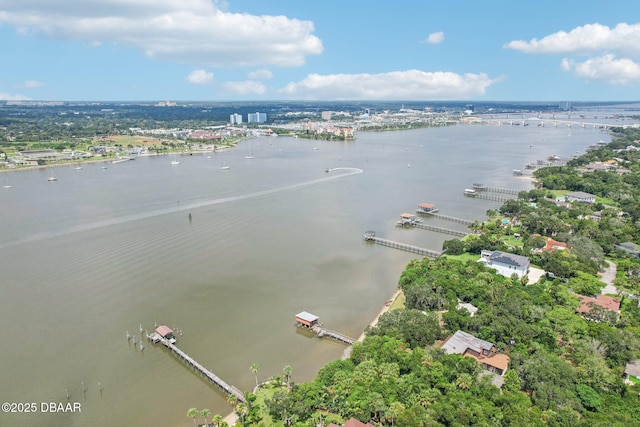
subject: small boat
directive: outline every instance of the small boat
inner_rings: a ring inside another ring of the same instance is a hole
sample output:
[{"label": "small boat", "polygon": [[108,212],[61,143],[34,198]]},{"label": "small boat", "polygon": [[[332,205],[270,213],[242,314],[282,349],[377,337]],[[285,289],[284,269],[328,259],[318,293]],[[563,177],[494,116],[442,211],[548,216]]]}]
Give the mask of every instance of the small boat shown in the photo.
[{"label": "small boat", "polygon": [[52,182],[57,181],[57,178],[54,176],[50,176],[48,179],[49,182]]},{"label": "small boat", "polygon": [[475,196],[477,193],[475,189],[471,189],[468,188],[464,189],[464,195],[471,196]]},{"label": "small boat", "polygon": [[174,155],[174,159],[171,161],[171,165],[179,165],[180,163],[181,162],[176,159],[176,155]]},{"label": "small boat", "polygon": [[225,165],[220,168],[223,170],[229,170],[230,168],[230,166]]},{"label": "small boat", "polygon": [[83,170],[83,167],[82,166],[79,166],[75,167],[75,170]]},{"label": "small boat", "polygon": [[101,169],[106,170],[107,168],[107,166],[101,166]]}]

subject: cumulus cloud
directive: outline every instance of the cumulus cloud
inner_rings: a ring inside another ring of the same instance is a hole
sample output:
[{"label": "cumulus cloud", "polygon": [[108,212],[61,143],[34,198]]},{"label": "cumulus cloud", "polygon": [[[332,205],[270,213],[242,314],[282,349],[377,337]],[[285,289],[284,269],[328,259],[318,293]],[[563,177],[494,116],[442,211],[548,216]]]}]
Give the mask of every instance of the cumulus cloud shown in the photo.
[{"label": "cumulus cloud", "polygon": [[206,71],[202,69],[198,69],[193,71],[187,76],[186,80],[190,83],[200,85],[204,85],[209,84],[213,82],[214,77],[213,73]]},{"label": "cumulus cloud", "polygon": [[484,95],[487,87],[499,80],[492,80],[485,74],[466,74],[462,75],[450,72],[426,72],[418,70],[409,70],[375,74],[335,74],[327,75],[311,74],[301,81],[290,83],[280,91],[283,95],[293,98],[343,100],[437,100],[464,99]]},{"label": "cumulus cloud", "polygon": [[258,81],[252,80],[248,80],[246,81],[241,81],[227,82],[223,84],[224,90],[229,93],[236,95],[263,95],[266,91],[266,86],[262,83]]},{"label": "cumulus cloud", "polygon": [[562,31],[551,34],[539,40],[535,38],[529,41],[521,40],[512,41],[504,45],[505,48],[517,50],[527,53],[537,53],[568,54],[572,53],[583,54],[595,53],[605,51],[633,55],[640,55],[640,24],[629,25],[625,23],[621,23],[612,28],[596,23],[577,27],[568,32]]},{"label": "cumulus cloud", "polygon": [[427,38],[424,42],[424,43],[429,44],[439,44],[443,42],[445,37],[444,36],[444,32],[435,32],[430,34],[429,34]]},{"label": "cumulus cloud", "polygon": [[26,81],[19,85],[19,87],[27,89],[34,89],[46,86],[47,85],[43,82],[35,80],[26,80]]},{"label": "cumulus cloud", "polygon": [[250,79],[255,80],[261,80],[270,79],[273,77],[273,73],[270,70],[266,69],[258,69],[247,74]]},{"label": "cumulus cloud", "polygon": [[618,85],[633,85],[640,84],[640,64],[626,58],[617,58],[611,54],[600,56],[601,57],[592,58],[580,63],[575,63],[571,61],[563,60],[562,67],[564,71],[572,71],[578,77],[590,80],[595,80],[604,81]]},{"label": "cumulus cloud", "polygon": [[284,16],[257,16],[244,13],[226,12],[226,2],[213,2],[209,0],[59,0],[54,2],[50,0],[0,0],[0,24],[15,27],[19,33],[52,39],[69,40],[80,40],[89,44],[113,43],[138,48],[150,58],[187,63],[196,63],[219,67],[232,66],[253,66],[270,65],[282,67],[303,65],[307,56],[320,54],[323,48],[320,39],[313,35],[314,27],[312,22],[289,18]]}]

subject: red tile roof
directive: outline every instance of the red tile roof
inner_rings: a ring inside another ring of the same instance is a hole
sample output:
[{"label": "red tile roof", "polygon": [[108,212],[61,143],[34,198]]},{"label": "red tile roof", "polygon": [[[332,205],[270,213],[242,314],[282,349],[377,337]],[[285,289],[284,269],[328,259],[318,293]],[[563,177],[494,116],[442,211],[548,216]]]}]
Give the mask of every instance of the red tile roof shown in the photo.
[{"label": "red tile roof", "polygon": [[576,310],[580,313],[584,313],[592,311],[588,303],[593,303],[599,306],[612,311],[618,312],[620,308],[620,300],[604,295],[600,294],[595,298],[578,295],[581,301],[581,306]]}]

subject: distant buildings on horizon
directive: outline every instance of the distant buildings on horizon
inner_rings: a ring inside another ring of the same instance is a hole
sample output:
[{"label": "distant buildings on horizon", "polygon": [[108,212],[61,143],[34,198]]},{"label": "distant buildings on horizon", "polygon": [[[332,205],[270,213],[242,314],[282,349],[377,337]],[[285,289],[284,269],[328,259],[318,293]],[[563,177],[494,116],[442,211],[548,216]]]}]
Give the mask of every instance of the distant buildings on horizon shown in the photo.
[{"label": "distant buildings on horizon", "polygon": [[[257,112],[255,113],[249,113],[247,116],[247,123],[265,123],[267,119],[266,113]],[[243,123],[242,115],[235,113],[230,115],[230,120],[229,120],[232,125],[239,124]]]}]

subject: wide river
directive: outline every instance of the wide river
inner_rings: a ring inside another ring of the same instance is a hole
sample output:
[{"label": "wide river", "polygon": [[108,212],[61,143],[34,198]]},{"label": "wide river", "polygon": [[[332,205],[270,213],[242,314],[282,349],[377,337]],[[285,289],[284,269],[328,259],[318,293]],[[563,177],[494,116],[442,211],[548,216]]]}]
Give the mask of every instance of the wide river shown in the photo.
[{"label": "wide river", "polygon": [[[421,201],[436,204],[442,214],[474,220],[486,219],[486,211],[500,204],[463,197],[463,189],[475,182],[506,188],[531,189],[530,181],[512,176],[512,170],[553,154],[569,157],[600,141],[611,141],[605,132],[591,128],[459,125],[450,127],[379,133],[359,133],[355,142],[331,142],[278,137],[251,138],[229,152],[177,157],[181,164],[172,166],[170,157],[140,157],[130,162],[86,164],[81,171],[69,166],[1,174],[0,200],[0,402],[37,403],[37,413],[0,413],[0,426],[191,426],[188,408],[207,408],[222,416],[232,411],[224,396],[162,347],[146,342],[143,352],[127,338],[127,331],[139,341],[141,328],[151,331],[157,323],[175,326],[183,332],[177,345],[224,380],[247,392],[256,384],[250,365],[259,364],[258,379],[281,375],[286,364],[291,366],[293,382],[310,381],[324,364],[343,355],[344,345],[296,332],[293,315],[304,310],[319,316],[325,327],[353,337],[359,336],[394,292],[402,269],[415,255],[363,242],[362,234],[374,229],[378,236],[436,250],[451,236],[418,229],[397,229],[394,224],[402,212],[413,212]],[[81,413],[42,413],[41,402],[80,403]],[[462,229],[459,224],[425,220],[449,228]],[[47,182],[53,173],[58,181]]]}]

